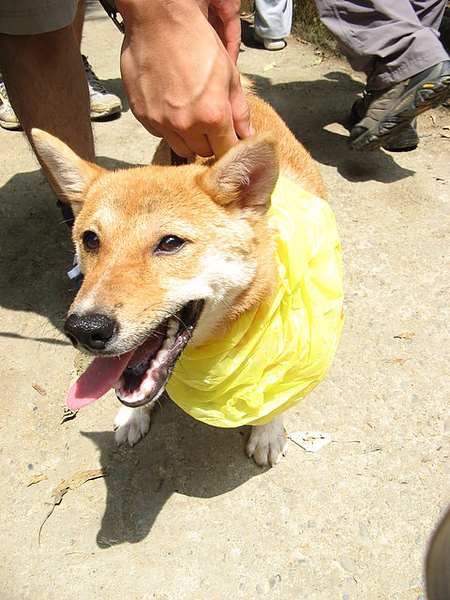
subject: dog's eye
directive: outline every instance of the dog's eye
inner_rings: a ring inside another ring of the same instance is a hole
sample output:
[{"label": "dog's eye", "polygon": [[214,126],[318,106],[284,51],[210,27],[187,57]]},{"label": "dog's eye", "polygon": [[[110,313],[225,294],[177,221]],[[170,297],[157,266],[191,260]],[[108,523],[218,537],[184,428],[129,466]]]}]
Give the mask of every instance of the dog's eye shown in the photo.
[{"label": "dog's eye", "polygon": [[92,254],[97,254],[100,246],[100,242],[99,238],[95,232],[91,231],[85,231],[82,237],[84,249],[88,252]]},{"label": "dog's eye", "polygon": [[179,237],[174,235],[168,235],[161,238],[154,250],[155,254],[161,253],[172,254],[178,252],[188,241]]}]

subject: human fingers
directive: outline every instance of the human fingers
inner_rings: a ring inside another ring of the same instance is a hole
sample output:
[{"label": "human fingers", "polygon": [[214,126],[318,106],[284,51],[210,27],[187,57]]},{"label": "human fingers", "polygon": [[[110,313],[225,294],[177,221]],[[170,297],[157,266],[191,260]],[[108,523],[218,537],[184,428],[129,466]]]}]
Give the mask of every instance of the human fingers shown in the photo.
[{"label": "human fingers", "polygon": [[225,107],[212,111],[205,108],[202,114],[202,118],[198,118],[193,121],[190,127],[186,128],[182,127],[176,122],[167,123],[167,127],[161,130],[163,135],[173,150],[180,156],[189,157],[194,154],[199,156],[206,157],[214,155],[219,158],[235,144],[237,143],[238,139],[233,127],[233,122],[231,114],[231,108],[228,101]]},{"label": "human fingers", "polygon": [[250,116],[250,108],[244,91],[240,81],[240,76],[236,68],[236,75],[231,82],[229,98],[233,123],[233,129],[236,133],[239,139],[245,139],[254,133],[253,127],[251,125]]},{"label": "human fingers", "polygon": [[208,13],[210,22],[218,34],[227,51],[233,63],[236,63],[240,49],[241,39],[240,2],[235,0],[211,0]]},{"label": "human fingers", "polygon": [[241,40],[241,26],[240,19],[234,19],[224,22],[216,11],[215,7],[211,7],[209,14],[209,22],[215,30],[219,37],[233,63],[236,64],[240,50]]},{"label": "human fingers", "polygon": [[168,141],[174,151],[181,156],[190,156],[194,154],[205,157],[213,155],[218,159],[222,156],[241,139],[248,137],[254,133],[250,120],[250,111],[247,99],[240,83],[239,74],[236,69],[228,94],[224,95],[209,96],[197,117],[187,126],[180,120],[173,116],[171,121],[166,123],[166,127],[160,129],[161,133]]},{"label": "human fingers", "polygon": [[191,134],[187,133],[185,138],[178,133],[171,130],[164,136],[168,144],[177,155],[184,158],[190,158],[195,155],[204,157],[208,157],[214,154],[206,134]]},{"label": "human fingers", "polygon": [[238,137],[234,129],[231,111],[231,106],[228,102],[227,107],[214,113],[209,112],[205,109],[202,120],[198,119],[188,128],[184,128],[177,124],[167,122],[165,127],[158,127],[160,135],[165,138],[172,149],[180,156],[188,158],[194,155],[205,157],[214,155],[217,159],[222,156],[234,145],[238,142]]},{"label": "human fingers", "polygon": [[222,157],[226,152],[238,142],[238,138],[233,128],[231,123],[231,127],[227,127],[220,133],[215,134],[210,132],[208,135],[208,141],[212,149],[212,154],[218,159]]}]

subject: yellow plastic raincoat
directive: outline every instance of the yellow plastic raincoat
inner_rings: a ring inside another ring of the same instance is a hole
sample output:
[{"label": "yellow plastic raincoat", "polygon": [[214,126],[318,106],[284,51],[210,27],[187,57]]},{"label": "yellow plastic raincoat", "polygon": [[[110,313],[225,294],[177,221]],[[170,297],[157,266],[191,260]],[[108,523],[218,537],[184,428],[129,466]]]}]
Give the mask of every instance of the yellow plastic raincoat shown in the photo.
[{"label": "yellow plastic raincoat", "polygon": [[167,390],[173,401],[194,418],[214,426],[223,427],[236,427],[248,424],[263,424],[300,401],[315,388],[325,375],[335,354],[343,323],[343,289],[341,249],[333,212],[325,201],[306,192],[296,184],[284,178],[280,178],[274,191],[269,216],[277,225],[277,253],[280,284],[275,298],[238,319],[225,339],[214,339],[199,347],[187,346],[182,354],[167,385]]}]

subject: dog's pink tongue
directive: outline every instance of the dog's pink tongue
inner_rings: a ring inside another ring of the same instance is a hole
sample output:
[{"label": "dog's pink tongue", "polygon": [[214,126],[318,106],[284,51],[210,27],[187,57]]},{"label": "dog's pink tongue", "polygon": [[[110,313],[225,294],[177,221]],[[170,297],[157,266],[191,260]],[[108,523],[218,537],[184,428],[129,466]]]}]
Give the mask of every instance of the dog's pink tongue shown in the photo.
[{"label": "dog's pink tongue", "polygon": [[92,403],[104,395],[119,379],[129,362],[133,354],[133,350],[131,352],[115,357],[96,358],[74,384],[69,391],[67,398],[67,406],[73,411],[78,410]]}]

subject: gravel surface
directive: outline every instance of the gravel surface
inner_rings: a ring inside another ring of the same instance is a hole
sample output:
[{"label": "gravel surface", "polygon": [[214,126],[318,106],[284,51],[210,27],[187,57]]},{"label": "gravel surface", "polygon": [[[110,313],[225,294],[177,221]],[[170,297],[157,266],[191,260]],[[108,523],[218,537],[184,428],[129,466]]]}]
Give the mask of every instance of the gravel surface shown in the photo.
[{"label": "gravel surface", "polygon": [[[73,261],[69,233],[55,207],[55,199],[22,134],[0,130],[2,153],[0,173],[1,251],[0,267],[1,397],[0,585],[3,599],[204,599],[425,599],[423,563],[429,537],[449,501],[449,226],[450,110],[436,109],[419,117],[420,148],[410,153],[349,153],[346,146],[348,112],[356,94],[362,90],[362,78],[350,70],[346,63],[317,53],[313,47],[291,38],[286,50],[273,54],[244,42],[239,62],[242,72],[254,76],[261,95],[271,102],[318,161],[338,223],[345,260],[346,322],[338,354],[325,381],[286,417],[289,432],[316,430],[330,434],[332,442],[313,454],[290,441],[288,455],[273,469],[261,470],[244,456],[247,430],[216,430],[192,420],[166,398],[155,413],[150,434],[134,448],[115,448],[112,422],[118,406],[113,394],[78,413],[75,419],[62,422],[66,392],[84,363],[60,329],[74,291],[65,274]],[[123,97],[124,111],[118,120],[94,125],[100,164],[111,167],[150,163],[157,143],[132,117],[121,86],[119,69],[120,35],[96,5],[89,4],[82,50],[109,89]],[[250,40],[247,23],[243,39]]]}]

